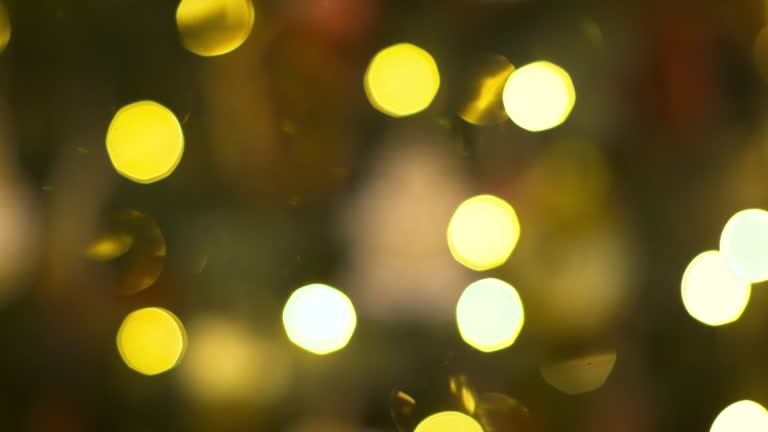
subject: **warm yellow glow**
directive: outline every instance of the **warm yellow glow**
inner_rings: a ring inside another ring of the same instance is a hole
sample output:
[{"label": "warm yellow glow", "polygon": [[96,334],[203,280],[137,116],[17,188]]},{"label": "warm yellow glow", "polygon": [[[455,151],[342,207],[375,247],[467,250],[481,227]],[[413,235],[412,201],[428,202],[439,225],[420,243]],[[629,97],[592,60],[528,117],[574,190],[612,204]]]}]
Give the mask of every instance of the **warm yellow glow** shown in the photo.
[{"label": "warm yellow glow", "polygon": [[436,63],[430,54],[417,46],[407,43],[400,43],[384,49],[377,53],[370,63],[364,77],[364,86],[368,99],[373,106],[384,113],[394,117],[401,117],[417,113],[427,108],[437,94],[440,84],[440,76]]},{"label": "warm yellow glow", "polygon": [[735,321],[741,316],[749,301],[751,290],[750,284],[738,278],[727,264],[722,254],[716,251],[708,251],[699,255],[689,264],[683,276],[681,287],[681,292],[684,305],[689,314],[698,321],[711,326],[723,325]]},{"label": "warm yellow glow", "polygon": [[133,237],[123,233],[117,233],[113,234],[107,234],[99,238],[90,244],[86,250],[86,255],[90,258],[99,261],[109,261],[124,255],[130,249],[133,242]]},{"label": "warm yellow glow", "polygon": [[541,368],[541,374],[546,382],[565,394],[574,395],[593,391],[603,386],[611,372],[616,362],[616,351],[611,351],[598,354],[585,356],[546,365]]},{"label": "warm yellow glow", "polygon": [[10,41],[12,29],[10,18],[7,10],[5,6],[0,2],[0,53],[4,51]]},{"label": "warm yellow glow", "polygon": [[459,111],[460,117],[470,123],[477,125],[484,125],[500,123],[506,118],[502,101],[503,90],[509,76],[514,71],[514,67],[504,56],[494,56],[478,66],[469,79],[470,90],[464,105]]},{"label": "warm yellow glow", "polygon": [[489,352],[500,350],[512,345],[518,336],[524,324],[524,312],[522,302],[517,292],[512,286],[501,280],[487,277],[470,285],[465,289],[458,302],[456,310],[456,318],[460,334],[464,341],[480,351]]},{"label": "warm yellow glow", "polygon": [[482,426],[473,418],[463,413],[455,411],[444,411],[432,415],[426,418],[419,423],[414,430],[414,432],[483,432]]},{"label": "warm yellow glow", "polygon": [[145,375],[155,375],[166,371],[177,365],[183,355],[186,345],[186,334],[182,324],[174,314],[162,308],[151,307],[132,312],[125,318],[117,334],[117,344],[120,355],[129,367]]},{"label": "warm yellow glow", "polygon": [[553,128],[564,122],[570,113],[575,103],[575,91],[570,77],[567,72],[558,66],[545,61],[539,61],[524,66],[514,71],[508,79],[504,88],[503,101],[505,109],[512,121],[522,128],[532,132],[541,131]]},{"label": "warm yellow glow", "polygon": [[449,222],[447,233],[448,245],[453,256],[457,261],[473,270],[482,271],[496,267],[506,262],[518,241],[520,230],[519,223],[514,209],[502,199],[491,195],[480,195],[469,199],[460,204]]},{"label": "warm yellow glow", "polygon": [[748,209],[737,213],[729,219],[722,232],[720,240],[720,250],[729,265],[736,275],[749,282],[753,283],[768,280],[768,212],[758,209]]},{"label": "warm yellow glow", "polygon": [[283,310],[283,323],[289,339],[298,346],[316,354],[327,354],[341,349],[347,345],[356,327],[356,314],[352,303],[346,295],[332,287],[321,284],[311,284],[298,289],[290,296]]},{"label": "warm yellow glow", "polygon": [[254,24],[255,12],[251,0],[182,0],[177,9],[176,18],[182,44],[185,48],[194,53],[203,56],[215,56],[228,53],[239,47],[249,36]]},{"label": "warm yellow glow", "polygon": [[140,183],[151,183],[162,179],[170,175],[180,162],[184,148],[184,138],[180,124],[172,112],[158,103],[150,101],[141,101],[126,106],[119,110],[111,122],[106,139],[107,151],[114,167],[123,176]]},{"label": "warm yellow glow", "polygon": [[748,400],[744,400],[732,404],[727,407],[716,417],[709,432],[763,432],[768,431],[768,411],[761,405],[755,402]]}]

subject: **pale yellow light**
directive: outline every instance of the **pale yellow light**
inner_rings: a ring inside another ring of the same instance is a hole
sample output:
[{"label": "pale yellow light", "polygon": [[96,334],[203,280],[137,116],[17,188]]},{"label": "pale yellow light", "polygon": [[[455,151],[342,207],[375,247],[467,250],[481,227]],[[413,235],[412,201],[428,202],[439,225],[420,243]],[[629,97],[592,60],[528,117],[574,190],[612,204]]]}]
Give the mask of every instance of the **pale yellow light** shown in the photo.
[{"label": "pale yellow light", "polygon": [[751,287],[749,283],[738,278],[729,267],[721,253],[717,251],[708,251],[699,255],[689,264],[684,273],[681,286],[681,292],[684,305],[689,314],[698,321],[711,326],[717,326],[726,324],[736,321],[741,316],[748,304],[751,291]]},{"label": "pale yellow light", "polygon": [[321,355],[330,353],[344,348],[352,337],[356,326],[356,314],[352,303],[346,295],[332,287],[321,284],[311,284],[298,289],[290,296],[283,310],[283,324],[288,337],[296,345],[308,351]]},{"label": "pale yellow light", "polygon": [[182,45],[191,52],[203,56],[215,56],[228,53],[239,47],[249,36],[254,25],[255,13],[251,0],[182,0],[177,8],[176,19]]},{"label": "pale yellow light", "polygon": [[99,261],[110,261],[123,255],[131,248],[134,238],[128,234],[120,233],[113,233],[103,235],[90,244],[86,250],[86,255],[90,258]]},{"label": "pale yellow light", "polygon": [[517,292],[512,286],[501,280],[492,278],[486,278],[469,285],[464,291],[457,304],[456,317],[459,331],[462,338],[466,343],[483,352],[490,352],[500,350],[512,345],[518,336],[524,324],[524,311],[522,302]]},{"label": "pale yellow light", "polygon": [[162,179],[170,175],[180,162],[184,148],[184,137],[180,124],[172,112],[163,106],[153,101],[140,101],[126,106],[119,110],[111,122],[106,139],[107,150],[112,163],[118,173],[138,183],[151,183]]},{"label": "pale yellow light", "polygon": [[455,411],[445,411],[431,415],[420,422],[413,431],[416,432],[483,432],[482,426],[473,418],[463,413]]},{"label": "pale yellow light", "polygon": [[546,365],[541,368],[541,374],[545,381],[563,393],[573,395],[591,392],[603,386],[610,374],[616,362],[616,351],[585,356]]},{"label": "pale yellow light", "polygon": [[748,400],[744,400],[732,404],[725,408],[717,417],[714,421],[709,432],[763,432],[768,431],[768,411],[761,405],[753,401]]},{"label": "pale yellow light", "polygon": [[575,103],[576,96],[572,81],[568,73],[557,65],[544,61],[539,61],[524,66],[514,71],[509,77],[504,88],[503,97],[503,103],[506,111],[511,120],[522,128],[532,132],[541,131],[553,128],[564,122],[569,115]]},{"label": "pale yellow light", "polygon": [[366,71],[364,79],[364,87],[369,101],[373,107],[386,114],[395,117],[400,117],[415,114],[425,109],[430,105],[437,93],[440,85],[440,75],[435,61],[428,52],[414,45],[407,43],[400,43],[384,49],[377,53],[371,61]]},{"label": "pale yellow light", "polygon": [[7,46],[9,42],[11,37],[12,29],[10,18],[7,10],[4,4],[0,3],[0,53],[4,51]]},{"label": "pale yellow light", "polygon": [[730,218],[723,229],[720,240],[720,250],[729,265],[736,275],[749,282],[753,283],[768,280],[768,211],[757,209],[750,209],[740,211]]},{"label": "pale yellow light", "polygon": [[448,244],[453,257],[462,264],[471,269],[479,271],[487,270],[498,266],[506,262],[518,241],[520,233],[520,226],[514,209],[505,201],[492,195],[480,195],[469,199],[460,204],[450,220],[447,231]]},{"label": "pale yellow light", "polygon": [[169,370],[178,364],[184,353],[186,345],[186,333],[182,324],[174,314],[162,308],[151,307],[134,311],[125,318],[117,334],[117,344],[119,352],[125,363],[131,368],[145,375],[155,375]]}]

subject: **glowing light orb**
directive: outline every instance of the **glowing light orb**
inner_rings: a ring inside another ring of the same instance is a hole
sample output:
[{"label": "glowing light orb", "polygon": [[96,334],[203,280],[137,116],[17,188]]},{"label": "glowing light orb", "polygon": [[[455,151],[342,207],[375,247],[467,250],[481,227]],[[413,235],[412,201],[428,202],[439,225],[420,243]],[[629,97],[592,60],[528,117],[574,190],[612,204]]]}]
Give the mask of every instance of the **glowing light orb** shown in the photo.
[{"label": "glowing light orb", "polygon": [[330,353],[344,348],[352,337],[356,326],[356,314],[352,303],[346,295],[332,287],[321,284],[311,284],[298,289],[290,296],[283,310],[283,324],[288,337],[296,345],[310,352],[321,355]]},{"label": "glowing light orb", "polygon": [[534,132],[550,129],[562,124],[568,117],[575,103],[575,91],[570,77],[566,71],[554,64],[544,61],[539,61],[524,66],[514,71],[509,77],[505,85],[503,93],[503,102],[505,110],[512,121],[522,128]]},{"label": "glowing light orb", "polygon": [[753,283],[768,280],[768,212],[760,209],[749,209],[738,212],[729,219],[722,232],[720,240],[720,250],[729,265],[736,275],[749,282]]},{"label": "glowing light orb", "polygon": [[117,346],[120,354],[125,363],[132,369],[146,375],[156,375],[171,369],[179,363],[184,353],[186,345],[186,333],[182,324],[174,314],[162,308],[151,307],[134,311],[125,318],[117,333]]},{"label": "glowing light orb", "polygon": [[709,432],[762,432],[768,430],[768,411],[761,405],[755,402],[748,400],[744,400],[732,404],[725,408],[717,417],[714,421]]},{"label": "glowing light orb", "polygon": [[4,51],[10,41],[12,29],[10,18],[7,10],[5,6],[0,2],[0,54]]},{"label": "glowing light orb", "polygon": [[119,110],[110,124],[106,139],[107,150],[111,161],[117,172],[123,176],[138,183],[151,183],[167,177],[173,172],[180,162],[184,148],[184,136],[180,125],[174,114],[162,105],[152,101],[140,101],[126,106]]},{"label": "glowing light orb", "polygon": [[176,19],[182,45],[188,50],[201,56],[216,56],[228,53],[236,49],[248,38],[254,25],[255,13],[251,0],[182,0],[177,9]]},{"label": "glowing light orb", "polygon": [[373,107],[386,114],[395,117],[408,116],[419,112],[427,108],[432,102],[438,91],[440,84],[440,76],[436,63],[430,54],[417,46],[407,43],[400,43],[384,49],[375,55],[368,66],[364,79],[364,87],[369,101]]},{"label": "glowing light orb", "polygon": [[699,255],[689,264],[684,273],[681,286],[681,292],[684,305],[689,314],[695,319],[710,326],[717,326],[727,324],[735,321],[742,315],[749,301],[751,290],[750,284],[742,280],[731,270],[722,254],[716,251],[708,251]]},{"label": "glowing light orb", "polygon": [[416,432],[483,432],[482,426],[474,419],[467,415],[457,411],[445,411],[431,415],[420,422],[413,431]]},{"label": "glowing light orb", "polygon": [[468,286],[459,299],[456,310],[456,317],[459,331],[462,338],[466,343],[483,352],[491,352],[503,349],[512,345],[518,336],[524,324],[524,312],[522,302],[517,292],[512,286],[501,280],[487,277]]},{"label": "glowing light orb", "polygon": [[491,195],[480,195],[469,199],[460,204],[450,220],[447,231],[448,244],[452,255],[460,263],[471,269],[479,271],[487,270],[498,266],[506,262],[518,241],[520,233],[520,228],[517,216],[513,208],[506,201]]}]

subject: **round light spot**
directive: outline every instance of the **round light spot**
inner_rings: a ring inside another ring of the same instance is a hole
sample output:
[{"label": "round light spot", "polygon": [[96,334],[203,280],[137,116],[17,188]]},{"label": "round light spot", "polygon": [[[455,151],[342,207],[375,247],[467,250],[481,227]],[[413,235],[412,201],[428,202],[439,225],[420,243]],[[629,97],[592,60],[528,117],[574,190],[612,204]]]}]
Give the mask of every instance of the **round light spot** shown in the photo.
[{"label": "round light spot", "polygon": [[512,345],[518,336],[524,324],[524,312],[522,302],[517,292],[512,286],[501,280],[487,277],[470,285],[465,289],[458,302],[456,310],[456,317],[459,331],[464,341],[480,351],[489,352],[500,350]]},{"label": "round light spot", "polygon": [[407,43],[400,43],[384,49],[375,55],[369,65],[364,78],[364,87],[369,101],[373,107],[386,114],[395,117],[400,117],[415,114],[425,109],[430,105],[437,93],[440,85],[440,77],[436,63],[430,54],[417,46]]},{"label": "round light spot", "polygon": [[522,128],[532,132],[541,131],[553,128],[564,122],[570,113],[575,103],[575,91],[570,77],[566,71],[554,64],[544,61],[539,61],[524,66],[514,71],[509,77],[504,88],[503,103],[506,111],[512,121]]},{"label": "round light spot", "polygon": [[4,4],[0,3],[0,53],[4,51],[10,41],[12,29],[10,18],[7,10]]},{"label": "round light spot", "polygon": [[191,52],[203,56],[215,56],[228,53],[236,49],[248,38],[254,25],[255,13],[251,0],[182,0],[177,9],[176,19],[182,45]]},{"label": "round light spot", "polygon": [[283,322],[287,335],[292,342],[305,350],[321,355],[330,353],[344,348],[352,336],[356,326],[356,314],[352,303],[346,295],[332,287],[321,284],[312,284],[298,289],[290,296],[283,310]]},{"label": "round light spot", "polygon": [[480,195],[469,199],[460,204],[450,220],[447,231],[448,244],[453,257],[462,264],[471,269],[479,271],[487,270],[505,263],[517,243],[520,233],[520,226],[514,209],[505,201],[492,195]]},{"label": "round light spot", "polygon": [[768,212],[758,209],[748,209],[737,213],[729,219],[722,232],[720,240],[720,250],[729,265],[738,276],[747,281],[753,283],[768,280]]},{"label": "round light spot", "polygon": [[603,386],[610,374],[616,362],[616,350],[597,354],[588,355],[548,364],[541,367],[541,374],[545,381],[563,393],[570,395],[582,394],[596,390]]},{"label": "round light spot", "polygon": [[111,122],[106,139],[107,150],[112,163],[118,173],[129,179],[139,183],[151,183],[165,178],[171,174],[180,162],[184,148],[184,137],[180,124],[172,112],[163,106],[153,101],[141,101],[126,106],[119,110]]},{"label": "round light spot", "polygon": [[763,432],[768,430],[768,412],[764,407],[757,403],[749,400],[744,400],[732,404],[725,408],[717,417],[714,421],[709,432]]},{"label": "round light spot", "polygon": [[119,352],[125,363],[132,369],[146,375],[156,375],[171,369],[178,364],[182,357],[186,346],[186,334],[182,324],[174,314],[162,308],[151,307],[138,310],[131,313],[125,318],[117,334],[117,344]]},{"label": "round light spot", "polygon": [[416,432],[483,432],[482,426],[473,418],[463,413],[455,411],[445,411],[431,415],[420,422],[413,431]]},{"label": "round light spot", "polygon": [[681,292],[684,305],[689,314],[698,321],[711,326],[717,326],[727,324],[735,321],[741,316],[749,301],[751,290],[750,284],[738,278],[727,264],[722,254],[717,251],[708,251],[699,255],[689,264],[684,273],[681,286]]}]

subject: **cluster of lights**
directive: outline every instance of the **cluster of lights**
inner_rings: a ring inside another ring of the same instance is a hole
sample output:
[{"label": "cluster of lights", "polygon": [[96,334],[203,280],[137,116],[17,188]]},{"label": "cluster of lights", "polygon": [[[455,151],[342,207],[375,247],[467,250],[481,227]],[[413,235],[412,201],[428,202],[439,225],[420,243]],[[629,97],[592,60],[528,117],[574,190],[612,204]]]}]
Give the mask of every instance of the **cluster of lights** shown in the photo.
[{"label": "cluster of lights", "polygon": [[711,326],[717,326],[731,323],[739,319],[748,305],[751,292],[751,284],[768,280],[768,272],[765,264],[768,260],[768,212],[758,209],[747,209],[737,213],[729,219],[722,231],[719,251],[709,251],[702,253],[692,260],[684,272],[681,287],[683,303],[689,314],[698,321]]}]

